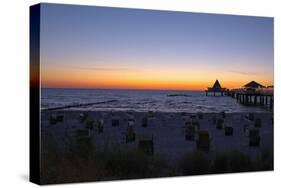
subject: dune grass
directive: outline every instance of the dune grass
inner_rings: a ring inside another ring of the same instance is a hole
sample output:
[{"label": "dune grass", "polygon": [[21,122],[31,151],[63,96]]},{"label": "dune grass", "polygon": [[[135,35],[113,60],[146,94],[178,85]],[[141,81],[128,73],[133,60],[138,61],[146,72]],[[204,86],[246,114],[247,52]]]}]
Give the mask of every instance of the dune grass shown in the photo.
[{"label": "dune grass", "polygon": [[69,145],[62,151],[54,142],[50,136],[46,141],[42,148],[41,172],[42,184],[64,183],[69,182],[89,181],[114,180],[145,178],[160,177],[167,176],[169,171],[166,162],[161,160],[154,156],[148,155],[139,150],[119,151],[105,151],[101,152],[95,150],[95,146],[89,142],[81,143],[74,145]]},{"label": "dune grass", "polygon": [[166,177],[188,175],[195,175],[217,173],[246,172],[250,171],[273,170],[273,151],[270,149],[263,149],[260,157],[253,159],[241,152],[236,151],[220,153],[195,151],[186,155],[182,160],[176,162],[172,165],[160,159],[159,157],[148,155],[137,149],[127,151],[123,151],[118,150],[114,151],[104,151],[102,152],[96,151],[95,146],[90,142],[79,142],[79,145],[74,146],[70,144],[66,146],[62,151],[51,137],[43,139],[41,165],[41,174],[42,184],[65,183],[69,182],[92,181],[99,181],[145,178]]},{"label": "dune grass", "polygon": [[179,164],[178,169],[180,169],[181,175],[196,175],[205,174],[228,173],[243,172],[260,171],[273,170],[273,151],[270,149],[262,149],[261,156],[256,158],[252,158],[248,155],[242,152],[238,151],[212,153],[207,153],[199,151],[186,155],[183,159]]}]

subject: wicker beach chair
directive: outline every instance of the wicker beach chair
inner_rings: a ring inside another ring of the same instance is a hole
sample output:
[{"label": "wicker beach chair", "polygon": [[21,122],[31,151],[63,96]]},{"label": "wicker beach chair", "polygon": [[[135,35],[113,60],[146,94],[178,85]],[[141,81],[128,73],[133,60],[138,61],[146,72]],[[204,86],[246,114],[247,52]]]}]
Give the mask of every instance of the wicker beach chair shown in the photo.
[{"label": "wicker beach chair", "polygon": [[147,127],[148,125],[148,117],[143,117],[141,121],[142,128],[143,127]]},{"label": "wicker beach chair", "polygon": [[197,114],[198,118],[199,119],[203,119],[203,113],[199,113]]},{"label": "wicker beach chair", "polygon": [[226,117],[226,115],[224,111],[220,113],[222,114],[221,115],[224,120]]},{"label": "wicker beach chair", "polygon": [[88,119],[84,121],[85,123],[85,128],[90,129],[88,130],[93,130],[96,122],[94,121],[96,120]]},{"label": "wicker beach chair", "polygon": [[255,125],[254,123],[255,127],[260,128],[262,125],[261,119],[260,118],[256,118],[255,121]]},{"label": "wicker beach chair", "polygon": [[153,136],[147,136],[141,135],[143,136],[139,136],[139,141],[138,146],[139,150],[140,150],[146,154],[151,155],[155,154],[154,153],[154,147]]},{"label": "wicker beach chair", "polygon": [[248,114],[248,118],[250,121],[254,121],[254,117],[255,119],[254,114],[255,113],[250,113]]},{"label": "wicker beach chair", "polygon": [[120,122],[118,118],[112,118],[112,127],[116,127],[119,126]]},{"label": "wicker beach chair", "polygon": [[225,132],[225,136],[233,136],[233,127],[228,126],[224,128]]},{"label": "wicker beach chair", "polygon": [[88,117],[88,113],[84,112],[83,112],[79,114],[79,119],[81,123],[84,123],[84,120],[85,122]]},{"label": "wicker beach chair", "polygon": [[197,119],[192,119],[191,124],[194,126],[196,126],[197,130],[200,130],[200,125]]},{"label": "wicker beach chair", "polygon": [[57,115],[56,120],[57,118],[57,122],[63,122],[64,121],[64,117],[61,113],[60,115]]},{"label": "wicker beach chair", "polygon": [[253,128],[249,130],[249,146],[255,147],[253,146],[259,146],[260,144],[260,139],[259,130],[255,128]]},{"label": "wicker beach chair", "polygon": [[75,151],[81,154],[81,156],[88,157],[88,153],[90,152],[90,148],[92,145],[92,140],[90,132],[88,129],[80,129],[76,130],[76,144]]},{"label": "wicker beach chair", "polygon": [[210,143],[211,139],[210,139],[208,131],[204,131],[202,130],[198,132],[198,140],[196,141],[196,145],[198,150],[209,151],[210,149]]},{"label": "wicker beach chair", "polygon": [[217,120],[217,117],[216,116],[212,116],[211,120],[210,121],[214,124],[216,124]]},{"label": "wicker beach chair", "polygon": [[148,117],[154,117],[154,112],[152,111],[148,111]]},{"label": "wicker beach chair", "polygon": [[185,127],[192,125],[192,122],[188,120],[188,121],[185,122]]},{"label": "wicker beach chair", "polygon": [[223,129],[224,125],[224,120],[222,119],[217,119],[216,124],[216,128],[219,129]]},{"label": "wicker beach chair", "polygon": [[104,122],[102,118],[99,122],[98,120],[97,126],[97,130],[98,134],[104,133],[103,132]]},{"label": "wicker beach chair", "polygon": [[51,115],[49,121],[50,119],[50,124],[54,125],[55,124],[59,122],[63,122],[64,118],[64,116],[60,114],[61,115],[53,114]]},{"label": "wicker beach chair", "polygon": [[128,143],[135,142],[135,138],[136,136],[135,137],[134,127],[130,125],[128,125],[126,132],[126,143]]},{"label": "wicker beach chair", "polygon": [[52,124],[53,125],[57,123],[56,115],[51,115],[49,119],[51,125]]},{"label": "wicker beach chair", "polygon": [[196,119],[197,116],[193,114],[191,115],[190,116],[191,119]]},{"label": "wicker beach chair", "polygon": [[190,125],[186,127],[185,130],[185,139],[188,140],[194,140],[195,139],[196,127],[192,125]]},{"label": "wicker beach chair", "polygon": [[181,116],[187,116],[187,112],[181,112],[181,114],[180,112]]}]

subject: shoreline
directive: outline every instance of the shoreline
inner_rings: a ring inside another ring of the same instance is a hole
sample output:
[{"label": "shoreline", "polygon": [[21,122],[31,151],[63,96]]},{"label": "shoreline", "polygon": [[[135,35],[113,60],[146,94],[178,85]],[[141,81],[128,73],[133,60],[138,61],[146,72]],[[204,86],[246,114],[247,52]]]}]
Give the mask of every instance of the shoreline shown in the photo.
[{"label": "shoreline", "polygon": [[172,114],[217,114],[225,113],[226,114],[247,114],[251,113],[258,114],[273,114],[274,116],[274,110],[269,110],[269,109],[262,111],[256,111],[258,112],[252,111],[244,111],[246,112],[236,111],[232,112],[226,111],[212,112],[196,111],[192,112],[184,110],[180,111],[171,111],[151,110],[142,111],[134,110],[126,110],[128,109],[120,110],[121,109],[116,110],[108,109],[109,110],[101,109],[103,110],[97,109],[65,109],[65,107],[53,107],[55,108],[47,109],[42,109],[41,108],[40,113],[57,113],[62,112],[77,113],[81,112],[100,113],[140,113],[144,114],[152,112],[152,113]]}]

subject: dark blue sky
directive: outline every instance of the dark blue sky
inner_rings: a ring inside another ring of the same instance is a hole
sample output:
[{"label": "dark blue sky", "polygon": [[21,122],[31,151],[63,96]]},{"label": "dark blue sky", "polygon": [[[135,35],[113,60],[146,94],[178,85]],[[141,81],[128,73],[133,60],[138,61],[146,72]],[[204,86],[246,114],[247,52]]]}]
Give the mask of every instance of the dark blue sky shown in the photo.
[{"label": "dark blue sky", "polygon": [[210,77],[217,74],[226,80],[230,79],[226,75],[239,75],[243,81],[251,75],[254,79],[273,83],[273,19],[262,17],[236,16],[179,12],[112,8],[85,6],[78,6],[43,4],[41,22],[41,47],[42,61],[47,70],[53,66],[68,68],[86,69],[94,71],[121,71],[135,71],[144,69],[159,70],[173,70],[175,75],[177,69],[187,69],[186,73],[192,70],[206,72],[210,72]]}]

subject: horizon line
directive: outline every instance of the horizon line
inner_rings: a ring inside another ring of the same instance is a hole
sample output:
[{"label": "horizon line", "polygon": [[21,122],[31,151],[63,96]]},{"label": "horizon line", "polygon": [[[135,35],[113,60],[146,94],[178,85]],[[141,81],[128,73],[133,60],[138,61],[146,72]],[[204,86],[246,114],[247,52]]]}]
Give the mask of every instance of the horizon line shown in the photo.
[{"label": "horizon line", "polygon": [[146,88],[148,89],[142,88],[102,88],[86,87],[41,87],[41,89],[88,89],[105,90],[147,90],[164,91],[205,91],[205,89],[176,89],[160,89],[154,88],[156,89]]}]

